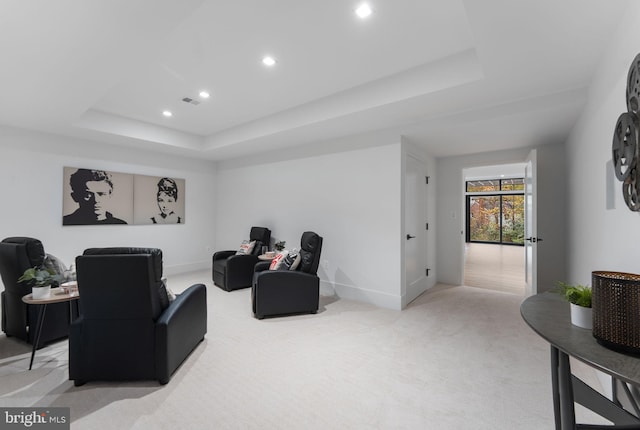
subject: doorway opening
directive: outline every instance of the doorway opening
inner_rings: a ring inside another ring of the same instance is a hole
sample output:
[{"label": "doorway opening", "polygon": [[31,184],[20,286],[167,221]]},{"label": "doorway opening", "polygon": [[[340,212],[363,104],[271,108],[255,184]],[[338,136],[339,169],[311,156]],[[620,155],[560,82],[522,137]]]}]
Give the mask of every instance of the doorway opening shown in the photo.
[{"label": "doorway opening", "polygon": [[524,163],[512,164],[471,168],[463,170],[465,189],[465,207],[466,211],[464,259],[464,285],[524,295],[526,288],[525,271],[524,222]]}]

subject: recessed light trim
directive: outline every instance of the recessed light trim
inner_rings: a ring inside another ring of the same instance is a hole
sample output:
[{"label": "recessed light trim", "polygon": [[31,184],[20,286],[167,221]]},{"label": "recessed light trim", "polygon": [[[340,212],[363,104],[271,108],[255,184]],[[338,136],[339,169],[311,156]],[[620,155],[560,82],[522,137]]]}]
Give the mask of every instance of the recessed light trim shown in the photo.
[{"label": "recessed light trim", "polygon": [[356,15],[360,18],[365,19],[371,15],[373,11],[372,12],[371,6],[367,3],[363,3],[359,5],[355,11]]},{"label": "recessed light trim", "polygon": [[167,117],[171,117],[173,116],[172,112],[168,110],[164,110],[162,113],[163,116]]},{"label": "recessed light trim", "polygon": [[262,62],[265,66],[270,67],[274,66],[276,63],[276,59],[270,56],[265,56],[264,58],[263,56]]}]

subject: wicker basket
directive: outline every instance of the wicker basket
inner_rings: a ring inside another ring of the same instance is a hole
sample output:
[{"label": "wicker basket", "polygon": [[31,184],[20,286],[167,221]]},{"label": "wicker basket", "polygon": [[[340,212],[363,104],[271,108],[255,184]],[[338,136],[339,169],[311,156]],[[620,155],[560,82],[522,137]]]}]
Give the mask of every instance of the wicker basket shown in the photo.
[{"label": "wicker basket", "polygon": [[592,290],[593,296],[592,300],[593,314],[593,335],[599,343],[609,348],[625,353],[640,354],[640,275],[627,273],[600,271],[593,271],[592,276]]}]

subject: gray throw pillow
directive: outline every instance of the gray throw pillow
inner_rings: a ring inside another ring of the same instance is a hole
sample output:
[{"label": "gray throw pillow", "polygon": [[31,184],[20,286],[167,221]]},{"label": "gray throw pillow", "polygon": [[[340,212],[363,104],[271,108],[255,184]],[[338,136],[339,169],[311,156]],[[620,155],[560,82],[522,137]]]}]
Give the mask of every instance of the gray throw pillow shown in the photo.
[{"label": "gray throw pillow", "polygon": [[299,264],[301,259],[299,251],[296,247],[295,249],[288,253],[284,258],[282,264],[277,270],[296,270]]},{"label": "gray throw pillow", "polygon": [[58,276],[61,280],[60,283],[66,282],[69,274],[68,270],[65,264],[58,258],[50,254],[46,254],[43,263],[44,268]]}]

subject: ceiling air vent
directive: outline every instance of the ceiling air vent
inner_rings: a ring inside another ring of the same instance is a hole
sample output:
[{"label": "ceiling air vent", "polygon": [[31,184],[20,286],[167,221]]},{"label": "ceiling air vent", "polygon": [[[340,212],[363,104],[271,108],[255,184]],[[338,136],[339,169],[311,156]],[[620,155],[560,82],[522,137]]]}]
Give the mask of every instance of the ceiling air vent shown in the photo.
[{"label": "ceiling air vent", "polygon": [[187,97],[185,97],[181,100],[185,102],[196,106],[200,104],[200,102],[191,98]]}]

